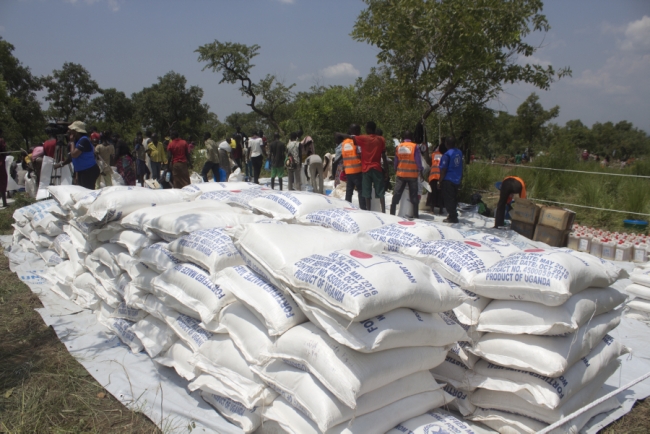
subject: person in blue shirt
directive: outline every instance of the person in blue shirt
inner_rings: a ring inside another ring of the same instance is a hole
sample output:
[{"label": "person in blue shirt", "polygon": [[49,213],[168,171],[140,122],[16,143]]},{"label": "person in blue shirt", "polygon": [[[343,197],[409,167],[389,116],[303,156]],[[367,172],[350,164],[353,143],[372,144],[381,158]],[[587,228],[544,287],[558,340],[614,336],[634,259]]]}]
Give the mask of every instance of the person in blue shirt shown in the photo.
[{"label": "person in blue shirt", "polygon": [[100,171],[95,158],[94,147],[86,132],[86,124],[80,121],[76,121],[68,126],[69,139],[71,139],[70,148],[71,150],[66,160],[60,163],[54,164],[54,169],[57,169],[68,164],[72,163],[74,167],[76,184],[94,191],[96,181],[99,176]]},{"label": "person in blue shirt", "polygon": [[461,183],[463,172],[463,157],[462,153],[456,146],[456,142],[453,137],[449,137],[444,141],[448,150],[441,158],[439,167],[440,169],[440,180],[439,187],[441,190],[444,205],[448,213],[448,217],[443,221],[447,223],[459,223],[457,210],[458,200],[458,191]]}]

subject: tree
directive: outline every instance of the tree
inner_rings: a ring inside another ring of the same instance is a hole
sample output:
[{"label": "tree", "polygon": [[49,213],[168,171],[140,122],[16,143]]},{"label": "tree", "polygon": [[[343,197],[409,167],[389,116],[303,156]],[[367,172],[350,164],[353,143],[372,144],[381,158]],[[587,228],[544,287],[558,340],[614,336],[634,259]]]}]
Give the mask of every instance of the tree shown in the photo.
[{"label": "tree", "polygon": [[514,131],[517,137],[522,141],[523,145],[532,148],[535,144],[540,145],[542,140],[543,125],[552,119],[558,116],[560,108],[556,106],[548,110],[544,110],[543,106],[539,102],[539,98],[536,93],[532,93],[518,108]]},{"label": "tree", "polygon": [[14,46],[0,37],[0,79],[3,83],[3,96],[0,100],[0,110],[3,120],[5,137],[8,143],[19,140],[28,142],[35,138],[39,138],[44,135],[45,119],[35,93],[43,88],[40,79],[32,75],[30,69],[22,65],[20,61],[13,55]]},{"label": "tree", "polygon": [[142,127],[150,128],[164,136],[172,129],[176,129],[187,138],[200,136],[202,126],[208,119],[209,106],[201,102],[203,95],[203,90],[197,86],[186,87],[187,81],[183,75],[171,71],[162,77],[158,77],[158,82],[132,95],[138,117],[142,120]]},{"label": "tree", "polygon": [[69,121],[80,113],[85,107],[92,96],[100,91],[98,84],[92,79],[89,72],[81,65],[69,62],[65,62],[61,70],[54,70],[52,75],[44,77],[43,83],[48,92],[45,99],[51,103],[47,113],[51,119]]},{"label": "tree", "polygon": [[437,0],[363,0],[368,6],[358,17],[351,35],[355,40],[367,42],[377,47],[379,63],[386,66],[394,79],[390,84],[394,91],[411,100],[423,102],[425,107],[421,115],[424,120],[454,95],[466,100],[483,104],[500,93],[504,83],[526,82],[546,90],[554,80],[570,73],[568,68],[556,72],[551,65],[545,68],[539,65],[517,62],[519,56],[530,57],[537,49],[523,40],[532,32],[539,31],[546,32],[550,28],[545,16],[541,14],[542,0]]},{"label": "tree", "polygon": [[132,100],[123,92],[119,91],[114,88],[100,90],[101,95],[91,100],[88,109],[88,120],[93,122],[102,130],[109,130],[123,135],[131,132],[136,127],[135,112],[135,106]]},{"label": "tree", "polygon": [[280,125],[280,120],[276,117],[278,109],[290,102],[292,98],[291,90],[296,84],[286,86],[277,80],[274,75],[268,74],[257,83],[253,83],[250,77],[251,70],[255,65],[251,65],[251,60],[259,54],[260,47],[256,44],[249,46],[238,43],[227,42],[223,43],[216,40],[211,43],[199,47],[195,52],[199,53],[198,61],[208,63],[202,70],[209,69],[217,73],[221,73],[222,77],[219,83],[239,84],[241,94],[250,98],[249,106],[251,110],[267,120],[271,127],[284,136],[284,132]]}]

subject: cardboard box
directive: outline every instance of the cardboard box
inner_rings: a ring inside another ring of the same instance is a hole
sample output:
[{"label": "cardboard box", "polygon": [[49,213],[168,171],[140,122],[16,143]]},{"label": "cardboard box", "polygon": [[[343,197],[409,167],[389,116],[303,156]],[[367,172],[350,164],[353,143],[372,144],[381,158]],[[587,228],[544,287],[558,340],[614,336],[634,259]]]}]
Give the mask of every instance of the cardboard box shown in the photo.
[{"label": "cardboard box", "polygon": [[561,230],[554,228],[538,224],[535,230],[533,240],[543,242],[553,247],[565,247],[567,246],[569,230]]},{"label": "cardboard box", "polygon": [[535,223],[525,223],[520,221],[512,220],[511,224],[510,229],[527,238],[532,239],[534,235],[535,229]]},{"label": "cardboard box", "polygon": [[512,204],[512,208],[509,213],[511,220],[534,225],[537,223],[542,207],[526,199],[517,198]]},{"label": "cardboard box", "polygon": [[542,208],[539,219],[539,224],[547,227],[554,228],[561,231],[569,229],[572,227],[575,219],[575,212],[565,209],[554,207],[548,207],[546,206]]}]

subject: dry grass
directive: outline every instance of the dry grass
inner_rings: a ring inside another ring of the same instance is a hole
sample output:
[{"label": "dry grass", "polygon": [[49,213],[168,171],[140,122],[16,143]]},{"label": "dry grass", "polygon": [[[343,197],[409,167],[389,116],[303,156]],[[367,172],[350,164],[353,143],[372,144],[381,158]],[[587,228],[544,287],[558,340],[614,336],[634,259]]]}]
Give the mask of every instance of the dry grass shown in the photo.
[{"label": "dry grass", "polygon": [[[34,309],[42,306],[38,297],[9,270],[7,257],[0,253],[0,433],[159,433],[157,427],[144,415],[129,410],[107,392],[69,353],[57,337],[53,329],[45,325],[40,316]],[[15,209],[11,208],[0,211],[0,232],[7,234],[7,223]]]},{"label": "dry grass", "polygon": [[601,431],[604,434],[619,434],[623,433],[638,434],[650,432],[650,400],[647,399],[642,401],[637,402],[631,412]]}]

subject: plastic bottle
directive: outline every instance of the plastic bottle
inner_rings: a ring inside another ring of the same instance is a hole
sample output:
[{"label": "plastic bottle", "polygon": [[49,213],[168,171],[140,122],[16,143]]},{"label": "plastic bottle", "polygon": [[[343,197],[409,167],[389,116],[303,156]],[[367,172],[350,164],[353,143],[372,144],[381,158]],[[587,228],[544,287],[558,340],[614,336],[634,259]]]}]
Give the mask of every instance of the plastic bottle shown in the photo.
[{"label": "plastic bottle", "polygon": [[593,235],[589,233],[586,233],[581,236],[579,241],[578,250],[584,252],[590,252]]},{"label": "plastic bottle", "polygon": [[601,239],[594,237],[592,240],[590,248],[590,254],[599,258],[602,257],[603,242]]},{"label": "plastic bottle", "polygon": [[615,256],[616,247],[616,243],[612,240],[608,238],[605,238],[602,243],[602,253],[601,255],[602,259],[614,260]]},{"label": "plastic bottle", "polygon": [[634,245],[633,252],[633,261],[637,263],[644,263],[648,261],[648,245],[644,243],[637,243]]},{"label": "plastic bottle", "polygon": [[632,258],[632,245],[628,243],[623,240],[619,240],[618,244],[616,245],[615,260],[618,261],[630,261]]},{"label": "plastic bottle", "polygon": [[567,247],[574,250],[578,250],[580,238],[580,235],[574,232],[571,232],[568,236],[568,242]]}]

